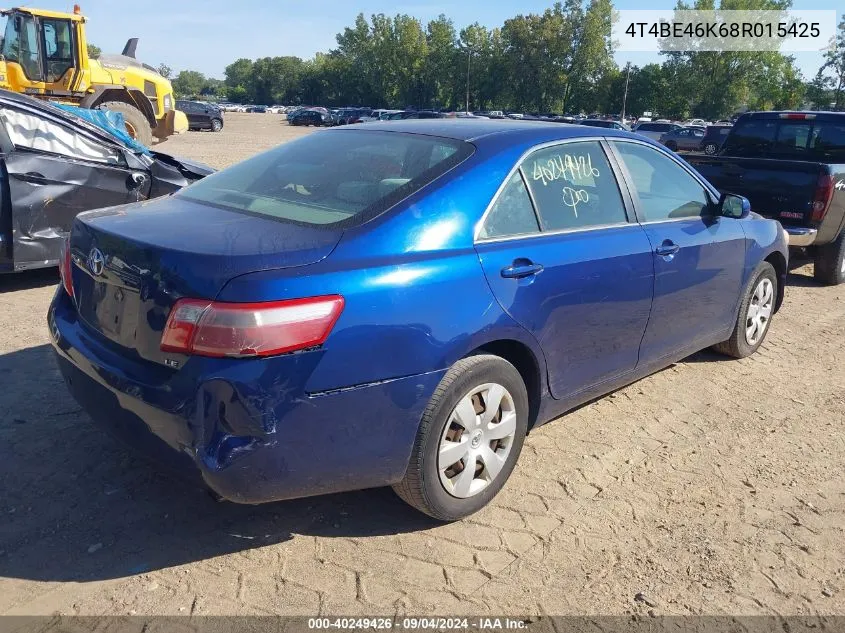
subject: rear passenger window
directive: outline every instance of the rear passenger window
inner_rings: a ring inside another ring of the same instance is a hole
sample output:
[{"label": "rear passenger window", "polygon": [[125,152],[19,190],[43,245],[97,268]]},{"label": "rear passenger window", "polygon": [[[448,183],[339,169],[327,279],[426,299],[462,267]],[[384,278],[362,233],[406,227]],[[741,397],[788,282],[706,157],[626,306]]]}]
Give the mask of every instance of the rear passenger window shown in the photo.
[{"label": "rear passenger window", "polygon": [[777,121],[768,119],[751,119],[739,123],[734,127],[733,131],[727,139],[726,146],[729,155],[740,156],[754,156],[770,149],[774,141],[777,127]]},{"label": "rear passenger window", "polygon": [[686,218],[700,217],[709,214],[710,199],[702,185],[676,162],[661,152],[643,144],[624,142],[615,142],[614,144],[631,178],[640,202],[640,209],[644,217],[644,221],[661,221]]},{"label": "rear passenger window", "polygon": [[510,178],[494,204],[488,213],[479,235],[482,239],[535,233],[539,231],[537,219],[528,192],[518,170]]},{"label": "rear passenger window", "polygon": [[778,129],[773,151],[791,155],[802,153],[806,153],[812,127],[811,123],[800,121],[782,121]]},{"label": "rear passenger window", "polygon": [[530,155],[523,163],[521,168],[534,200],[543,230],[550,231],[576,229],[627,222],[625,210],[615,177],[603,150],[597,141],[566,143],[540,150]]}]

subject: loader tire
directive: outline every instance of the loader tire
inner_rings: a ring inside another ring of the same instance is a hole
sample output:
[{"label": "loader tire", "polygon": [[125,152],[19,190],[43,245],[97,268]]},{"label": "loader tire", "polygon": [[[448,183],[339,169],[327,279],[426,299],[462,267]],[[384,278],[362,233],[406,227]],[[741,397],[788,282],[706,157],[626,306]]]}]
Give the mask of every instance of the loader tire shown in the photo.
[{"label": "loader tire", "polygon": [[126,130],[129,135],[140,143],[151,148],[153,141],[153,135],[152,130],[146,117],[139,109],[132,105],[121,101],[108,101],[98,104],[96,109],[118,112],[123,115],[126,126]]}]

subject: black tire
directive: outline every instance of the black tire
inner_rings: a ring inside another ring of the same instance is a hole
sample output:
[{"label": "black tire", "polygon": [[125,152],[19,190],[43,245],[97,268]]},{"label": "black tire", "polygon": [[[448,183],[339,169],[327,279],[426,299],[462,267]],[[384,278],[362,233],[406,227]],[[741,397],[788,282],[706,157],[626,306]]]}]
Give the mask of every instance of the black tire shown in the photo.
[{"label": "black tire", "polygon": [[211,120],[211,131],[215,132],[219,132],[223,129],[223,124],[222,120],[215,118]]},{"label": "black tire", "polygon": [[756,352],[765,339],[770,328],[771,318],[767,320],[763,334],[755,344],[750,344],[746,337],[746,322],[749,306],[755,289],[764,278],[768,278],[773,284],[772,312],[773,316],[778,294],[778,280],[776,272],[772,265],[767,262],[761,262],[752,275],[744,290],[743,299],[740,305],[734,329],[729,339],[713,346],[714,351],[736,358],[744,358]]},{"label": "black tire", "polygon": [[[504,485],[512,472],[521,451],[527,430],[529,402],[526,387],[519,373],[513,365],[500,357],[486,354],[468,357],[460,360],[449,369],[433,394],[423,415],[404,479],[392,487],[400,498],[423,513],[442,521],[455,521],[476,512],[489,503]],[[495,383],[505,387],[512,397],[516,416],[516,427],[510,451],[499,473],[477,494],[463,498],[453,496],[443,487],[438,470],[438,451],[442,434],[458,402],[474,388],[487,383]]]},{"label": "black tire", "polygon": [[674,152],[677,152],[678,148],[678,147],[677,143],[673,141],[669,141],[666,145],[668,149]]},{"label": "black tire", "polygon": [[122,114],[127,125],[127,131],[135,140],[148,147],[152,146],[153,140],[153,136],[152,129],[144,114],[140,110],[134,106],[124,102],[109,101],[101,103],[97,106],[97,109],[118,112]]},{"label": "black tire", "polygon": [[717,144],[713,143],[708,143],[704,145],[703,150],[705,154],[710,155],[715,155],[718,150]]},{"label": "black tire", "polygon": [[816,280],[827,285],[837,285],[845,282],[845,230],[843,230],[837,239],[830,243],[815,248],[814,259],[814,276]]}]

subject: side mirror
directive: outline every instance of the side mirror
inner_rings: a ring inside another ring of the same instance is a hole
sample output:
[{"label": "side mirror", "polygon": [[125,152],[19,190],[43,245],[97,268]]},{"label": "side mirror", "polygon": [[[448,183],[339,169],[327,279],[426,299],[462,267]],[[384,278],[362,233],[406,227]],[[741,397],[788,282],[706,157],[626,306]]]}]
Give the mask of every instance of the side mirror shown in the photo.
[{"label": "side mirror", "polygon": [[737,219],[743,219],[748,217],[751,212],[751,205],[748,199],[742,196],[735,194],[725,193],[720,196],[719,207],[719,215],[725,217]]}]

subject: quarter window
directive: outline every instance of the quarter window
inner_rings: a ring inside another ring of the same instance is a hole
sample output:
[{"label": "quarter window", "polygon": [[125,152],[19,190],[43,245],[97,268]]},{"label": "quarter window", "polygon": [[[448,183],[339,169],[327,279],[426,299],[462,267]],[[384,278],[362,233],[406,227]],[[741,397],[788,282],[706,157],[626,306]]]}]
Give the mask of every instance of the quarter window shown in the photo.
[{"label": "quarter window", "polygon": [[708,214],[710,206],[710,199],[702,185],[677,163],[659,151],[645,145],[636,143],[616,142],[614,145],[629,173],[640,202],[640,209],[645,221],[660,221],[684,218],[698,217]]},{"label": "quarter window", "polygon": [[512,175],[487,215],[483,227],[479,234],[479,238],[491,238],[534,233],[539,232],[539,227],[529,195],[519,171],[515,171]]},{"label": "quarter window", "polygon": [[587,141],[562,144],[540,150],[531,155],[523,162],[521,169],[537,207],[537,211],[544,231],[553,231],[585,228],[626,222],[627,218],[619,189],[613,171],[598,141]]}]

